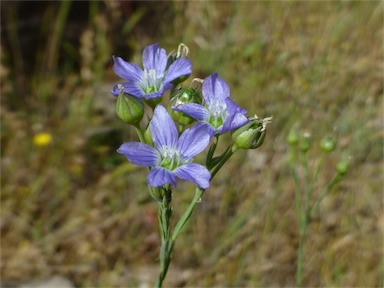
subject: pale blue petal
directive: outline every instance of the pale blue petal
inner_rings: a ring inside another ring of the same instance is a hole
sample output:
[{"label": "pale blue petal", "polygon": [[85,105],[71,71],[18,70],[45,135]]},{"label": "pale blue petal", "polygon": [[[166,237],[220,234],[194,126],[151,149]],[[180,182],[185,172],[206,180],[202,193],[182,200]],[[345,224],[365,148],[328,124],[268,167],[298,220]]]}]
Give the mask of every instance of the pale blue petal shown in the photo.
[{"label": "pale blue petal", "polygon": [[224,133],[235,129],[246,124],[248,121],[247,117],[243,116],[248,112],[244,109],[237,105],[232,99],[228,97],[225,100],[227,107],[228,116],[227,117],[220,132],[220,133]]},{"label": "pale blue petal", "polygon": [[164,49],[160,48],[158,43],[157,43],[150,45],[145,48],[143,54],[143,63],[144,69],[148,71],[153,70],[154,70],[159,74],[163,74],[165,71],[167,63],[167,57],[166,52]]},{"label": "pale blue petal", "polygon": [[166,184],[172,184],[174,187],[176,184],[176,178],[173,172],[161,167],[156,166],[149,173],[147,177],[147,181],[149,185],[153,187],[157,187],[162,186]]},{"label": "pale blue petal", "polygon": [[161,105],[157,105],[154,111],[154,114],[150,122],[150,129],[153,140],[155,145],[160,148],[164,145],[170,147],[176,147],[177,142],[178,138],[178,132],[175,123],[169,115],[165,108]]},{"label": "pale blue petal", "polygon": [[207,168],[201,165],[194,163],[190,163],[179,167],[173,171],[175,175],[181,179],[194,182],[199,188],[206,189],[208,188],[210,184],[209,181],[211,177],[211,175]]},{"label": "pale blue petal", "polygon": [[127,80],[137,82],[137,81],[141,81],[143,73],[143,71],[137,64],[133,63],[127,62],[120,57],[113,57],[114,61],[113,71],[120,77]]},{"label": "pale blue petal", "polygon": [[247,117],[244,115],[240,114],[236,114],[233,120],[232,119],[231,128],[230,130],[233,130],[238,128],[244,125],[249,121]]},{"label": "pale blue petal", "polygon": [[207,125],[201,122],[196,124],[190,128],[185,130],[179,139],[178,146],[181,155],[185,158],[191,158],[195,156],[206,148],[209,143],[210,139],[210,135],[208,133]]},{"label": "pale blue petal", "polygon": [[215,88],[217,95],[218,96],[223,100],[229,97],[230,97],[230,89],[228,85],[222,78],[218,77],[216,82],[215,84]]},{"label": "pale blue petal", "polygon": [[249,121],[247,117],[239,113],[235,113],[237,114],[232,114],[228,116],[225,122],[222,127],[221,131],[219,132],[222,134],[228,131],[231,131],[240,127],[244,125]]},{"label": "pale blue petal", "polygon": [[172,107],[172,110],[185,113],[186,114],[193,118],[198,120],[202,120],[209,119],[209,112],[207,108],[199,104],[195,103],[189,103],[187,104],[182,104],[175,106]]},{"label": "pale blue petal", "polygon": [[209,137],[213,137],[216,133],[216,132],[220,132],[219,131],[215,131],[217,130],[210,124],[206,122],[202,122],[205,126],[206,124],[207,129],[207,133],[211,136]]},{"label": "pale blue petal", "polygon": [[188,75],[192,73],[192,68],[191,70],[192,65],[191,61],[185,58],[180,58],[173,62],[169,67],[165,77],[164,82],[167,83],[171,82],[181,76]]},{"label": "pale blue petal", "polygon": [[134,96],[140,98],[144,97],[145,94],[144,93],[141,88],[136,84],[138,83],[127,82],[123,82],[125,83],[121,83],[124,91],[126,93]]},{"label": "pale blue petal", "polygon": [[207,103],[211,103],[211,101],[222,101],[228,97],[229,97],[230,93],[229,87],[228,86],[224,80],[219,77],[217,73],[214,73],[204,79],[202,87],[202,92],[203,96]]},{"label": "pale blue petal", "polygon": [[117,150],[118,153],[122,154],[132,163],[139,166],[145,167],[154,166],[158,163],[160,156],[158,151],[149,145],[138,142],[128,142],[121,145]]},{"label": "pale blue petal", "polygon": [[225,99],[226,105],[227,105],[227,109],[229,113],[235,113],[246,114],[248,111],[244,109],[238,105],[229,97]]}]

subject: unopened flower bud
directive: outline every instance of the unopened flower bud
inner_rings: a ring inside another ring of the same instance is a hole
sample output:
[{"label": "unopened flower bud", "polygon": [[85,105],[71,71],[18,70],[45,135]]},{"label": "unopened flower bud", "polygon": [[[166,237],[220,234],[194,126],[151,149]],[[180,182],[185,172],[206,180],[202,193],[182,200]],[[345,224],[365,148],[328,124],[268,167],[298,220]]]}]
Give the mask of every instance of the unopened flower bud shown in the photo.
[{"label": "unopened flower bud", "polygon": [[237,147],[243,149],[253,149],[257,148],[262,145],[265,137],[266,131],[262,121],[257,119],[253,119],[244,125],[235,130],[231,134],[233,140]]},{"label": "unopened flower bud", "polygon": [[349,161],[347,160],[343,160],[341,161],[337,164],[336,169],[339,175],[344,176],[347,172],[349,168]]},{"label": "unopened flower bud", "polygon": [[297,131],[294,129],[292,129],[289,133],[287,137],[287,141],[289,145],[294,146],[296,146],[298,142],[299,138]]},{"label": "unopened flower bud", "polygon": [[[197,89],[187,87],[177,90],[173,96],[172,97],[170,101],[171,103],[170,107],[181,105],[181,104],[196,103],[200,104],[201,102],[201,98]],[[193,118],[189,116],[182,112],[175,111],[171,109],[169,109],[169,113],[174,121],[178,122],[178,123],[183,125],[187,125],[191,124],[194,120]]]},{"label": "unopened flower bud", "polygon": [[310,144],[310,134],[308,133],[304,133],[303,137],[300,140],[299,146],[300,144],[300,150],[305,153],[308,152],[309,148],[310,149],[311,142]]},{"label": "unopened flower bud", "polygon": [[326,153],[330,153],[330,152],[334,151],[334,150],[336,146],[336,142],[330,137],[326,137],[321,140],[320,145],[321,149]]},{"label": "unopened flower bud", "polygon": [[140,122],[143,117],[144,113],[144,105],[142,100],[141,99],[125,93],[122,90],[121,92],[117,98],[116,107],[116,113],[120,119],[122,119],[125,123],[134,125]]}]

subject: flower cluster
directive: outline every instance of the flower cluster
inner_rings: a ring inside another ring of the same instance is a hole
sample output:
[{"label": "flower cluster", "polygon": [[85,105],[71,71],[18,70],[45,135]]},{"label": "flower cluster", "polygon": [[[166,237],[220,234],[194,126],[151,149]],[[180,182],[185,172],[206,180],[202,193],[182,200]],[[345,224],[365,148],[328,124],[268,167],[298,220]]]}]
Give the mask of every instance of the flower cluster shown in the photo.
[{"label": "flower cluster", "polygon": [[[247,117],[247,110],[243,109],[231,99],[229,86],[216,72],[203,79],[194,79],[188,88],[181,85],[192,74],[192,63],[187,58],[189,50],[183,43],[179,45],[177,52],[172,52],[167,56],[166,51],[157,44],[151,44],[144,49],[142,60],[143,68],[134,63],[127,62],[119,57],[113,57],[115,74],[127,81],[116,84],[111,91],[112,95],[117,97],[116,106],[116,113],[122,121],[135,127],[140,141],[123,143],[116,151],[123,155],[133,164],[148,168],[147,181],[150,193],[157,201],[159,208],[159,221],[161,241],[160,256],[160,271],[155,287],[161,287],[168,269],[175,240],[188,221],[195,206],[199,201],[215,175],[238,149],[254,149],[262,145],[266,132],[266,126],[272,118],[259,119],[257,116]],[[172,231],[170,220],[173,208],[171,204],[173,188],[177,178],[193,182],[196,186],[195,195]],[[220,135],[231,133],[232,143],[217,156]],[[198,163],[194,158],[206,149],[205,161]],[[192,86],[195,82],[202,83],[201,88]],[[163,96],[169,92],[169,98]],[[147,105],[151,109],[145,109]]]},{"label": "flower cluster", "polygon": [[[201,88],[183,87],[179,85],[188,78],[192,72],[192,62],[186,58],[189,50],[184,44],[180,45],[177,53],[173,52],[167,56],[166,51],[157,44],[148,45],[144,50],[142,59],[143,68],[134,63],[128,62],[119,57],[114,57],[114,73],[127,81],[116,84],[111,91],[112,95],[118,97],[116,108],[117,115],[125,122],[135,126],[139,134],[140,142],[128,142],[121,145],[117,152],[124,155],[131,163],[148,168],[147,182],[152,187],[163,187],[167,185],[176,186],[176,177],[185,180],[191,181],[202,189],[208,189],[211,179],[234,152],[238,149],[253,149],[258,147],[262,144],[265,134],[265,120],[246,117],[247,111],[235,103],[230,96],[230,90],[227,84],[218,74],[214,73],[203,79]],[[223,154],[218,156],[214,155],[219,136],[228,132],[232,133],[233,143]],[[193,158],[206,149],[212,143],[207,154],[205,165],[194,163]],[[147,128],[142,130],[145,108],[146,104],[153,109]],[[165,99],[164,94],[170,90],[169,102]],[[166,109],[161,103],[168,102]]]}]

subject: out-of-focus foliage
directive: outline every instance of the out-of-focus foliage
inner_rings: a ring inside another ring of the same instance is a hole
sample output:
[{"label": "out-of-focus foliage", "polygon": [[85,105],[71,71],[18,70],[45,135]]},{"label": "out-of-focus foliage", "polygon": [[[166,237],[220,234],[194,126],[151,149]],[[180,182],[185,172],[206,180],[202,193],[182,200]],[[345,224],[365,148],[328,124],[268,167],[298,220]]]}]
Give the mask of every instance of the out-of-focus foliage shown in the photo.
[{"label": "out-of-focus foliage", "polygon": [[[324,185],[341,158],[351,156],[350,169],[342,183],[323,201],[318,215],[311,225],[304,253],[304,286],[382,286],[382,235],[384,227],[383,197],[383,114],[383,3],[372,1],[319,2],[187,1],[103,1],[22,2],[1,1],[1,262],[1,280],[4,286],[15,285],[37,278],[59,275],[67,277],[78,287],[133,287],[153,282],[156,277],[159,245],[156,205],[149,197],[143,170],[128,163],[114,151],[122,142],[135,139],[134,133],[115,116],[115,99],[108,91],[120,80],[112,72],[112,54],[140,63],[142,50],[148,44],[158,42],[170,52],[182,41],[190,47],[194,77],[203,78],[216,71],[231,86],[231,94],[237,103],[262,117],[274,115],[262,149],[239,152],[217,176],[193,215],[190,224],[177,241],[166,286],[226,287],[294,286],[298,237],[294,206],[294,188],[289,174],[287,135],[293,126],[312,133],[311,159],[318,159],[321,153],[320,141],[324,136],[331,135],[338,139],[338,145],[331,155],[324,174],[319,175],[319,185]],[[174,197],[175,214],[179,215],[194,193],[189,184],[180,182]],[[47,145],[36,145],[35,136],[45,132],[52,137]]]}]

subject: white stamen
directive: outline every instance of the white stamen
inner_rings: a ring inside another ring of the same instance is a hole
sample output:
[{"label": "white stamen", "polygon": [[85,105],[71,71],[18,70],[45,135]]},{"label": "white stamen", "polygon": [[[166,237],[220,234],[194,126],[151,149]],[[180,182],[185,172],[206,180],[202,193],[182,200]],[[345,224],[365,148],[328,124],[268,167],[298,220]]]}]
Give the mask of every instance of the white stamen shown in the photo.
[{"label": "white stamen", "polygon": [[261,131],[265,131],[267,124],[271,123],[272,122],[272,118],[274,117],[270,116],[272,117],[267,117],[262,119],[262,126]]},{"label": "white stamen", "polygon": [[166,146],[162,146],[159,150],[159,151],[161,155],[161,162],[158,164],[161,166],[166,163],[167,168],[175,168],[185,163],[185,161],[180,155],[180,151],[177,149],[170,147]]},{"label": "white stamen", "polygon": [[151,88],[155,91],[150,91],[152,92],[159,91],[161,87],[162,82],[164,75],[163,73],[159,73],[158,75],[155,69],[151,69],[148,71],[149,70],[144,70],[143,76],[143,80],[141,84],[141,87],[146,93]]},{"label": "white stamen", "polygon": [[182,58],[180,57],[186,58],[189,53],[189,49],[184,43],[180,43],[178,47],[178,52],[177,50],[176,58]]}]

